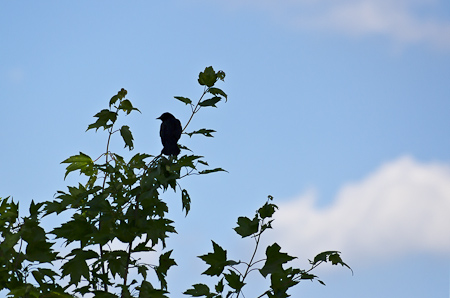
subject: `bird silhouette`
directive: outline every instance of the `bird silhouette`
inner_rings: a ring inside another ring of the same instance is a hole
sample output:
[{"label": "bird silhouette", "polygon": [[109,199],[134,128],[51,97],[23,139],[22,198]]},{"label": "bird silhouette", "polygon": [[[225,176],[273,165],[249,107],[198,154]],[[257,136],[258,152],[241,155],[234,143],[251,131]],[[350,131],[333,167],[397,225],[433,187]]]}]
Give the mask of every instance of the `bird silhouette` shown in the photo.
[{"label": "bird silhouette", "polygon": [[156,119],[160,119],[162,121],[160,129],[160,134],[161,140],[163,147],[161,153],[168,156],[172,155],[173,156],[177,156],[180,152],[180,150],[177,143],[182,133],[182,129],[181,122],[171,114],[166,112]]}]

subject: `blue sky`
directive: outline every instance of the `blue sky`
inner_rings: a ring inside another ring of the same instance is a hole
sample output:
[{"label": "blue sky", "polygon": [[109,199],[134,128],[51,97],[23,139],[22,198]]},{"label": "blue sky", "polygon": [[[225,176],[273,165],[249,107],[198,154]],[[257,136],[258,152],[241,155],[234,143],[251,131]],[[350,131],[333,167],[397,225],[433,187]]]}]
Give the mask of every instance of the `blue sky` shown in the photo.
[{"label": "blue sky", "polygon": [[[274,233],[268,235],[267,243],[277,241],[302,262],[322,250],[340,250],[356,274],[341,268],[323,268],[318,273],[328,285],[304,283],[290,293],[296,297],[449,297],[450,239],[450,2],[442,0],[202,1],[135,1],[124,4],[118,1],[77,2],[47,1],[0,2],[0,66],[1,112],[0,197],[13,196],[24,208],[32,201],[50,200],[56,191],[78,181],[75,174],[65,181],[62,160],[81,151],[95,157],[104,150],[106,134],[84,131],[95,113],[106,106],[110,97],[123,87],[128,90],[128,97],[143,113],[126,118],[135,136],[135,151],[156,154],[161,150],[158,115],[168,110],[186,124],[190,110],[172,96],[198,97],[202,91],[196,80],[199,71],[210,65],[227,73],[226,81],[220,85],[229,94],[229,101],[214,109],[204,109],[191,124],[191,130],[204,127],[218,130],[214,139],[182,137],[180,141],[207,158],[210,165],[225,168],[230,172],[183,180],[193,199],[192,213],[185,219],[180,209],[179,194],[166,193],[179,233],[172,240],[179,267],[172,271],[173,298],[193,283],[206,280],[194,276],[206,269],[195,256],[208,252],[212,238],[239,258],[245,259],[249,244],[241,243],[231,229],[239,215],[252,215],[270,193],[280,207]],[[123,144],[114,141],[115,150],[121,152]]]}]

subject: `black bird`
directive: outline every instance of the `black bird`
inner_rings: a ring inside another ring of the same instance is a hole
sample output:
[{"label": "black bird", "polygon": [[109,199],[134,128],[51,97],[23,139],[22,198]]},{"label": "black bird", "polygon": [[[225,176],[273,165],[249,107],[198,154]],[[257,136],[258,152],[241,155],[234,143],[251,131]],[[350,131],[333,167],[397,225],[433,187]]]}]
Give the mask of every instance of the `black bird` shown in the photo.
[{"label": "black bird", "polygon": [[170,113],[166,112],[156,119],[163,120],[160,129],[160,135],[163,146],[161,154],[168,155],[172,155],[177,156],[180,152],[177,142],[181,136],[182,130],[181,122]]}]

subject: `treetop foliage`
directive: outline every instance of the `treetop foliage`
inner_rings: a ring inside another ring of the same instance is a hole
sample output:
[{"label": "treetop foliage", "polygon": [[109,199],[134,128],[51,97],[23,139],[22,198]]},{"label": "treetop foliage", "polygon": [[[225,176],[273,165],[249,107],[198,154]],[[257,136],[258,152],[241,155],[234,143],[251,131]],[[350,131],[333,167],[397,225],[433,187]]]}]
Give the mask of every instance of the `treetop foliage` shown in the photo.
[{"label": "treetop foliage", "polygon": [[[136,153],[128,160],[110,149],[110,139],[119,134],[129,152],[134,150],[133,135],[129,125],[117,126],[117,118],[141,111],[127,98],[127,91],[123,88],[109,100],[108,107],[95,114],[96,121],[88,126],[87,130],[106,131],[108,137],[105,152],[93,158],[82,151],[62,161],[66,166],[65,179],[71,172],[80,172],[82,182],[63,191],[57,191],[54,199],[37,203],[31,202],[28,216],[19,216],[18,205],[9,196],[0,200],[0,290],[8,290],[7,297],[37,297],[42,298],[95,297],[99,298],[128,297],[169,297],[169,287],[167,279],[169,268],[178,265],[172,256],[173,248],[167,248],[166,239],[176,232],[175,222],[168,217],[169,209],[162,194],[169,189],[180,191],[182,209],[187,216],[191,208],[191,198],[187,190],[181,186],[182,179],[188,176],[203,175],[225,171],[221,168],[210,168],[203,156],[195,155],[186,146],[180,146],[184,153],[179,157]],[[262,292],[259,297],[288,297],[288,289],[304,280],[319,280],[310,272],[322,263],[329,262],[347,267],[336,250],[319,253],[311,262],[311,268],[304,270],[288,266],[296,258],[285,253],[276,242],[265,249],[265,260],[254,260],[264,231],[272,228],[273,216],[277,208],[270,195],[263,206],[257,210],[253,217],[239,217],[234,231],[242,238],[253,238],[256,245],[249,262],[230,259],[225,249],[212,240],[212,252],[199,256],[207,267],[203,274],[219,279],[212,288],[205,284],[195,284],[183,293],[192,297],[242,297],[248,274],[254,271],[259,273],[262,278],[270,278],[270,288]],[[187,136],[199,135],[211,138],[216,131],[207,127],[186,132],[192,119],[202,108],[217,107],[218,103],[227,101],[227,94],[216,85],[225,79],[224,71],[215,71],[211,66],[199,73],[198,82],[204,89],[197,101],[179,95],[174,98],[189,106],[191,115],[182,131]],[[66,221],[48,230],[42,227],[41,219],[65,215]],[[142,254],[159,256],[157,264],[149,264],[142,258]]]}]

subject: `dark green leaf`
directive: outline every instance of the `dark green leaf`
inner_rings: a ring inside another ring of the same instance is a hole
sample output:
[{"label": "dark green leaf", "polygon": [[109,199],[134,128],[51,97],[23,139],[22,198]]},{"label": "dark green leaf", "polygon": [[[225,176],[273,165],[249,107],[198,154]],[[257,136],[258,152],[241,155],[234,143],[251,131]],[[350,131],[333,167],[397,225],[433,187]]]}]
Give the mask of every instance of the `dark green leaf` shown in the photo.
[{"label": "dark green leaf", "polygon": [[272,245],[267,247],[266,252],[266,261],[263,267],[259,270],[261,274],[265,277],[269,274],[274,274],[272,273],[283,271],[282,264],[286,263],[296,258],[296,257],[289,256],[287,253],[281,253],[280,251],[281,247],[276,243]]},{"label": "dark green leaf", "polygon": [[116,251],[111,251],[107,253],[105,253],[103,257],[107,259],[108,261],[108,267],[109,271],[113,277],[117,277],[115,276],[118,275],[122,278],[124,277],[126,271],[127,261],[127,256],[128,258],[127,252],[126,252],[122,250],[114,250]]},{"label": "dark green leaf", "polygon": [[198,80],[199,84],[204,86],[211,87],[214,85],[218,78],[212,66],[210,66],[205,68],[204,72],[201,72],[200,71]]},{"label": "dark green leaf", "polygon": [[165,279],[165,278],[170,267],[175,266],[177,265],[174,259],[170,258],[171,252],[172,254],[172,250],[171,250],[159,256],[159,265],[160,266],[156,267],[155,271],[161,284],[161,288],[166,289],[167,289],[167,283]]},{"label": "dark green leaf", "polygon": [[127,115],[131,113],[134,110],[141,112],[136,108],[134,108],[131,102],[127,99],[126,99],[122,101],[121,102],[118,108],[118,109],[122,110],[127,113]]},{"label": "dark green leaf", "polygon": [[215,130],[207,129],[202,129],[188,133],[185,133],[191,137],[193,136],[191,135],[197,134],[201,134],[207,137],[212,137],[214,136],[210,133],[216,132]]},{"label": "dark green leaf", "polygon": [[61,270],[62,268],[62,276],[70,276],[70,284],[78,284],[81,280],[82,275],[85,279],[89,279],[89,268],[86,261],[88,259],[90,259],[86,256],[82,254],[78,254],[80,255],[76,255],[71,259],[62,265]]},{"label": "dark green leaf", "polygon": [[168,233],[176,233],[175,228],[170,224],[174,222],[170,220],[165,218],[161,218],[159,219],[154,219],[145,221],[145,225],[147,237],[147,240],[151,240],[152,242],[152,246],[156,245],[160,240],[164,249],[165,247],[165,240],[168,236]]},{"label": "dark green leaf", "polygon": [[109,103],[109,105],[110,107],[118,101],[116,100],[122,100],[127,94],[127,90],[126,90],[123,88],[121,88],[121,89],[117,94],[112,97]]},{"label": "dark green leaf", "polygon": [[324,251],[326,252],[322,252],[316,255],[313,262],[310,263],[313,265],[314,265],[321,261],[324,262],[331,261],[333,265],[339,264],[343,263],[341,258],[340,257],[340,252],[338,251]]},{"label": "dark green leaf", "polygon": [[207,174],[211,173],[218,172],[222,171],[227,172],[227,171],[221,168],[213,168],[215,169],[210,169],[199,171],[198,174]]},{"label": "dark green leaf", "polygon": [[110,100],[109,105],[110,107],[115,104],[116,101],[119,100],[119,96],[118,95],[114,95]]},{"label": "dark green leaf", "polygon": [[86,245],[91,238],[91,234],[96,230],[95,226],[87,221],[83,216],[77,214],[73,214],[73,219],[67,222],[63,223],[60,227],[53,229],[52,234],[56,235],[57,238],[65,239],[66,243],[68,244],[75,241],[81,241],[82,246]]},{"label": "dark green leaf", "polygon": [[178,160],[177,164],[178,166],[183,167],[183,166],[188,167],[195,169],[194,161],[198,159],[204,157],[202,156],[188,155],[184,155]]},{"label": "dark green leaf", "polygon": [[151,283],[147,281],[143,280],[140,286],[136,288],[139,290],[139,298],[167,298],[169,297],[164,294],[168,293],[167,291],[160,289],[154,289]]},{"label": "dark green leaf", "polygon": [[26,248],[26,259],[29,261],[36,261],[42,263],[50,262],[55,261],[56,257],[57,254],[52,252],[51,249],[52,244],[45,241],[36,241],[28,244]]},{"label": "dark green leaf", "polygon": [[144,168],[145,164],[146,164],[144,160],[145,159],[149,157],[151,157],[151,155],[138,153],[132,157],[128,163],[128,166],[133,169],[133,168],[137,168],[138,169]]},{"label": "dark green leaf", "polygon": [[179,100],[186,104],[191,104],[192,102],[189,98],[178,96],[174,96],[174,98]]},{"label": "dark green leaf", "polygon": [[225,72],[221,71],[223,70],[218,70],[216,74],[218,79],[221,79],[219,80],[224,81],[225,76]]},{"label": "dark green leaf", "polygon": [[229,286],[234,289],[237,291],[238,293],[245,284],[242,280],[241,282],[241,278],[235,271],[229,270],[229,273],[224,273],[225,278],[227,281]]},{"label": "dark green leaf", "polygon": [[[93,291],[95,295],[94,297],[97,298],[117,298],[120,297],[116,295],[108,292],[100,291]],[[121,297],[125,298],[127,297],[123,296]]]},{"label": "dark green leaf", "polygon": [[312,280],[318,276],[311,274],[310,274],[306,272],[303,272],[302,274],[301,272],[300,279],[308,280]]},{"label": "dark green leaf", "polygon": [[289,288],[294,286],[299,283],[299,280],[295,279],[297,274],[301,271],[298,269],[289,268],[285,270],[281,269],[277,270],[271,273],[271,278],[270,276],[272,293],[275,295],[271,297],[286,298],[290,296],[287,292]]},{"label": "dark green leaf", "polygon": [[129,146],[129,150],[132,150],[133,148],[133,137],[128,125],[123,125],[120,130],[120,133],[125,143],[125,147]]},{"label": "dark green leaf", "polygon": [[198,160],[198,163],[202,164],[206,166],[209,166],[207,162],[202,160]]},{"label": "dark green leaf", "polygon": [[224,289],[224,287],[223,278],[216,284],[215,289],[217,293],[222,293]]},{"label": "dark green leaf", "polygon": [[34,200],[32,200],[29,208],[30,216],[37,217],[38,213],[39,215],[39,210],[44,204],[45,203],[40,203],[36,204],[35,205]]},{"label": "dark green leaf", "polygon": [[207,270],[202,273],[203,274],[213,276],[215,275],[218,276],[222,273],[225,267],[226,266],[230,264],[227,261],[227,254],[226,250],[225,250],[213,241],[212,240],[213,248],[213,253],[209,253],[205,255],[199,256],[202,260],[210,266]]},{"label": "dark green leaf", "polygon": [[259,214],[262,219],[268,218],[272,217],[272,216],[275,212],[275,211],[278,207],[274,204],[269,204],[267,201],[258,211]]},{"label": "dark green leaf", "polygon": [[247,217],[239,217],[237,222],[238,226],[234,229],[238,235],[239,234],[242,238],[244,238],[257,233],[258,232],[259,224],[259,220],[256,214],[253,220],[251,220]]},{"label": "dark green leaf", "polygon": [[106,109],[104,109],[97,113],[94,117],[98,118],[96,122],[89,125],[87,130],[93,129],[94,127],[97,131],[99,127],[103,127],[105,130],[111,127],[115,122],[117,118],[117,113]]},{"label": "dark green leaf", "polygon": [[146,266],[141,265],[137,267],[139,275],[140,273],[145,280],[147,276],[147,272],[148,270]]},{"label": "dark green leaf", "polygon": [[208,92],[214,95],[218,95],[223,96],[227,101],[227,94],[222,90],[218,88],[212,87],[208,89]]},{"label": "dark green leaf", "polygon": [[221,100],[221,98],[216,96],[214,97],[213,97],[209,99],[199,102],[199,106],[205,107],[209,106],[216,107],[216,105],[215,104]]},{"label": "dark green leaf", "polygon": [[211,296],[210,290],[208,286],[204,284],[194,284],[193,287],[193,289],[189,289],[182,294],[193,296],[191,297],[201,297],[199,296],[211,297],[210,294]]},{"label": "dark green leaf", "polygon": [[182,192],[182,210],[186,210],[186,217],[190,210],[191,200],[189,195],[187,191],[188,190],[183,189]]},{"label": "dark green leaf", "polygon": [[[53,271],[54,270],[43,268],[38,268],[37,270],[33,271],[32,272],[34,279],[38,282],[40,286],[44,286],[46,277],[50,278],[53,281],[51,282],[55,282],[55,276],[58,276],[58,274]],[[56,294],[55,296],[51,296],[53,297],[57,297]]]},{"label": "dark green leaf", "polygon": [[313,265],[315,265],[320,262],[325,262],[330,261],[333,265],[337,265],[339,264],[348,268],[353,272],[353,271],[349,265],[348,265],[341,259],[339,251],[327,251],[320,253],[315,257],[313,262],[309,262]]}]

